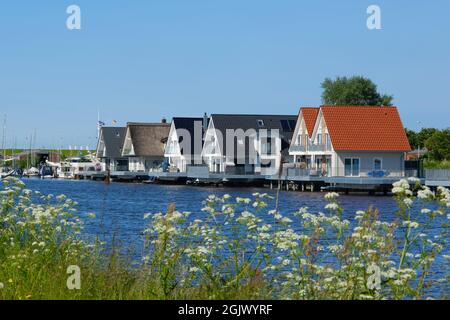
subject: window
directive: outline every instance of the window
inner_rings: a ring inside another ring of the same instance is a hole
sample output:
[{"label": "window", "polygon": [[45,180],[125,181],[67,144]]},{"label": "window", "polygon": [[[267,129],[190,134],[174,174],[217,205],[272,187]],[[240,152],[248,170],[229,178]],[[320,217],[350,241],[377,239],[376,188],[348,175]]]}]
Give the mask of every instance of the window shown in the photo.
[{"label": "window", "polygon": [[382,159],[380,158],[374,158],[373,165],[373,170],[376,171],[381,171],[382,169]]},{"label": "window", "polygon": [[272,138],[270,138],[268,137],[266,141],[262,142],[261,147],[261,153],[264,155],[271,155],[273,154],[272,149]]},{"label": "window", "polygon": [[302,134],[299,134],[297,137],[297,145],[301,145],[300,146],[302,145],[302,139],[303,141],[302,136]]},{"label": "window", "polygon": [[326,150],[331,150],[331,143],[330,138],[328,133],[326,133],[325,136]]},{"label": "window", "polygon": [[359,176],[360,174],[360,162],[359,158],[345,158],[344,163],[344,172],[345,176]]}]

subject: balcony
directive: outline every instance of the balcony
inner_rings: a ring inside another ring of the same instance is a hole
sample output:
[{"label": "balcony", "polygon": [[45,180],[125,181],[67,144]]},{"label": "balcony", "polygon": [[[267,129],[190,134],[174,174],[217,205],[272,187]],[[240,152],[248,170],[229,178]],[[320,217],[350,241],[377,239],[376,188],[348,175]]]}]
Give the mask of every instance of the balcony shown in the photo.
[{"label": "balcony", "polygon": [[331,151],[331,146],[326,144],[308,144],[308,151],[315,152],[322,152]]},{"label": "balcony", "polygon": [[291,145],[290,152],[306,152],[306,146],[302,145],[293,145],[292,147]]}]

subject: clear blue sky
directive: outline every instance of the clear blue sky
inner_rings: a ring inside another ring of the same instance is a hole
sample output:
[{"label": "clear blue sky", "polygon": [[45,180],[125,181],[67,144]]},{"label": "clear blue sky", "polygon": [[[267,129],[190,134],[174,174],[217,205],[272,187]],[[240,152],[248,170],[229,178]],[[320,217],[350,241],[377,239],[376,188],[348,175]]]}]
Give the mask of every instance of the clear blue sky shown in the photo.
[{"label": "clear blue sky", "polygon": [[[7,143],[10,147],[15,136],[19,147],[25,144],[25,137],[37,130],[37,146],[56,147],[74,145],[95,145],[97,109],[101,110],[102,120],[108,122],[116,118],[122,125],[129,121],[158,121],[164,116],[200,116],[204,113],[270,113],[297,114],[299,105],[318,106],[321,102],[321,82],[325,77],[365,75],[377,83],[381,92],[393,94],[405,125],[410,128],[450,126],[450,1],[399,1],[363,0],[345,1],[201,0],[117,0],[29,1],[15,0],[1,3],[0,12],[0,115],[7,114]],[[82,12],[82,31],[69,31],[66,27],[66,7],[72,4],[80,5]],[[380,5],[382,12],[382,30],[369,31],[366,26],[366,9],[371,4]]]}]

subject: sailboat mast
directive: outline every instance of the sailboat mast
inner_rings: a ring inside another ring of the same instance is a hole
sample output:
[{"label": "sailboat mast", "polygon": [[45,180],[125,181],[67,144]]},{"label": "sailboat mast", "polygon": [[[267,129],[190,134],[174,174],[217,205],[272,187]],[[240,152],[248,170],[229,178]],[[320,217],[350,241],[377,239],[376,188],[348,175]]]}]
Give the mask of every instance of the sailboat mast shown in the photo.
[{"label": "sailboat mast", "polygon": [[6,162],[6,151],[5,147],[6,131],[6,125],[7,117],[5,113],[4,115],[3,127],[2,138],[2,142],[3,160],[3,166],[5,166]]}]

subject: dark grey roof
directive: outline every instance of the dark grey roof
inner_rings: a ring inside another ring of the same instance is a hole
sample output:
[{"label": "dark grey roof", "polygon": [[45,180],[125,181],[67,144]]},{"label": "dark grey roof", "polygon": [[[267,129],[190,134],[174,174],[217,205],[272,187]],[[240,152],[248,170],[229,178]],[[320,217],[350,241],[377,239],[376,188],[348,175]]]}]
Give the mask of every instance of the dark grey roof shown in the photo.
[{"label": "dark grey roof", "polygon": [[[245,131],[252,129],[257,131],[262,129],[271,130],[278,129],[282,142],[282,150],[288,149],[294,132],[298,115],[264,115],[242,114],[212,114],[211,118],[214,124],[215,129],[220,131],[225,139],[227,129],[241,129]],[[226,153],[225,146],[221,145],[222,154]],[[246,154],[249,152],[246,149]],[[246,147],[247,143],[245,143]]]},{"label": "dark grey roof", "polygon": [[111,158],[118,158],[122,157],[122,149],[126,133],[126,127],[101,127],[101,133],[104,143],[106,151],[106,157]]},{"label": "dark grey roof", "polygon": [[[176,130],[179,138],[179,143],[182,147],[185,136],[181,138],[183,129],[190,133],[190,155],[200,155],[202,150],[203,144],[203,135],[204,131],[203,124],[204,118],[179,117],[174,117],[172,120]],[[201,130],[199,135],[195,136],[195,129],[196,124]],[[185,154],[185,150],[182,148],[181,154]],[[198,140],[196,145],[196,139]],[[207,126],[209,118],[206,125]]]}]

